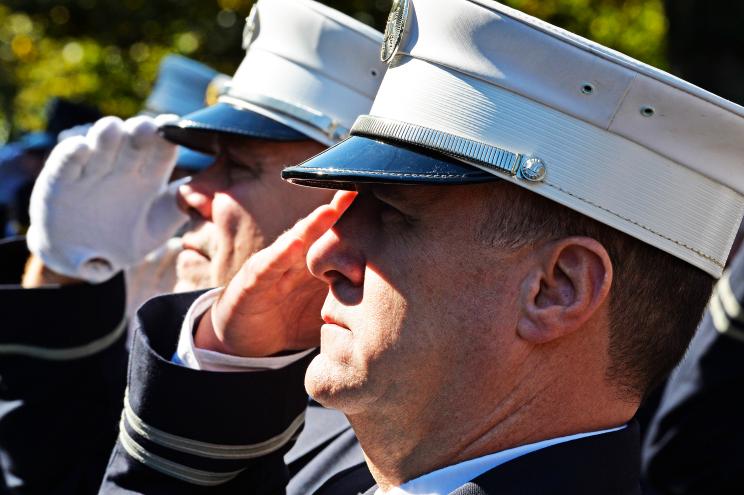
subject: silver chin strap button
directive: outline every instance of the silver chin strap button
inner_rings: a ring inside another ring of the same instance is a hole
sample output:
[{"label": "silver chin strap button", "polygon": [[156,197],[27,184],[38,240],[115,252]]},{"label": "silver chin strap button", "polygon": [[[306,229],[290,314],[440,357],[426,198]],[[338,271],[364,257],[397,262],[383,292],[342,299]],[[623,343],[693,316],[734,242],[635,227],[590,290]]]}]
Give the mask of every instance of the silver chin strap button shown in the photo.
[{"label": "silver chin strap button", "polygon": [[544,162],[537,158],[529,158],[522,163],[519,172],[521,177],[526,180],[532,182],[542,182],[547,174],[547,169]]}]

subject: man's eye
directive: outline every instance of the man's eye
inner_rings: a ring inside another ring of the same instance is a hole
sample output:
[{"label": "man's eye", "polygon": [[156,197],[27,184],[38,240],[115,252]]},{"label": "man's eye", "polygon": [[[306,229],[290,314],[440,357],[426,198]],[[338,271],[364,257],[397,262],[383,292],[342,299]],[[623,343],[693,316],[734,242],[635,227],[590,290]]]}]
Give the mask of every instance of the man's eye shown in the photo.
[{"label": "man's eye", "polygon": [[397,201],[391,200],[374,190],[369,193],[366,190],[361,193],[366,197],[368,193],[374,203],[379,215],[380,220],[385,223],[401,223],[412,224],[416,223],[416,218],[411,216],[409,212],[404,207],[402,210]]},{"label": "man's eye", "polygon": [[383,222],[398,222],[413,223],[411,218],[407,215],[393,206],[386,202],[380,201],[380,217]]},{"label": "man's eye", "polygon": [[260,175],[259,170],[255,167],[250,166],[232,159],[227,158],[225,162],[230,175],[231,179],[235,180],[242,179],[257,179]]}]

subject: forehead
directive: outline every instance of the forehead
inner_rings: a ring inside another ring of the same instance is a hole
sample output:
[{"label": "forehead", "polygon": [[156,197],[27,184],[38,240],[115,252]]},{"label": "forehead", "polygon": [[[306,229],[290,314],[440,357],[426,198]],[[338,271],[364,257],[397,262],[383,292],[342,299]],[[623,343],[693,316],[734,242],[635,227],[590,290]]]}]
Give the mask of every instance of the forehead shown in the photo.
[{"label": "forehead", "polygon": [[498,182],[464,185],[428,185],[424,184],[414,185],[382,184],[357,184],[355,189],[362,194],[370,194],[382,200],[408,204],[437,211],[443,208],[467,211],[482,207],[483,203],[489,201],[497,201],[501,195],[497,191],[500,187]]},{"label": "forehead", "polygon": [[253,153],[271,154],[283,149],[285,145],[290,145],[294,142],[288,142],[272,140],[258,139],[244,136],[228,134],[217,134],[216,138],[218,150],[220,152],[249,151]]},{"label": "forehead", "polygon": [[323,145],[312,140],[288,141],[271,140],[248,138],[243,136],[222,134],[217,137],[217,148],[218,154],[226,154],[236,157],[265,161],[277,161],[287,165],[293,164],[286,161],[288,159],[302,160],[325,149]]}]

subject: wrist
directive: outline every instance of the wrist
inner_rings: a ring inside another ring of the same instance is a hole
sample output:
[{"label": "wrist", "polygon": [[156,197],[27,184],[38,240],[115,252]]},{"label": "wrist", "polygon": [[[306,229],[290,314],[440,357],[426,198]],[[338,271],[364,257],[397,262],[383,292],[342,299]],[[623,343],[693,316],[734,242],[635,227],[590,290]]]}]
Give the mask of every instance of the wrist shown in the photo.
[{"label": "wrist", "polygon": [[194,343],[195,347],[200,349],[217,352],[224,354],[232,354],[228,348],[224,344],[217,335],[215,329],[212,319],[212,306],[199,318],[194,335]]},{"label": "wrist", "polygon": [[46,266],[40,258],[34,255],[30,255],[26,263],[21,283],[22,287],[29,289],[55,285],[58,286],[64,286],[84,283],[83,280],[66,276],[53,271]]},{"label": "wrist", "polygon": [[236,328],[227,331],[214,319],[219,310],[217,301],[202,315],[196,324],[196,330],[193,337],[195,348],[203,350],[216,352],[222,354],[248,358],[260,358],[272,356],[287,350],[286,346],[274,338],[268,338],[271,331],[257,335],[249,335],[252,329],[241,327],[236,334]]}]

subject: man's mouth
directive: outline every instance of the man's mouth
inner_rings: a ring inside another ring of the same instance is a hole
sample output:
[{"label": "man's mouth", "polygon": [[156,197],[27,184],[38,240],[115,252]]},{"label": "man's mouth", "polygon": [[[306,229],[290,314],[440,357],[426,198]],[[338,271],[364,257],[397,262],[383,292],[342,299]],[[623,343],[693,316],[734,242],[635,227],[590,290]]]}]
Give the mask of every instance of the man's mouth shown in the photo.
[{"label": "man's mouth", "polygon": [[337,318],[334,316],[324,312],[321,312],[321,317],[324,322],[329,325],[333,325],[339,327],[349,330],[347,326]]},{"label": "man's mouth", "polygon": [[208,253],[203,247],[196,243],[189,242],[189,239],[184,238],[182,245],[184,251],[192,251],[197,253],[208,260],[212,260]]}]

